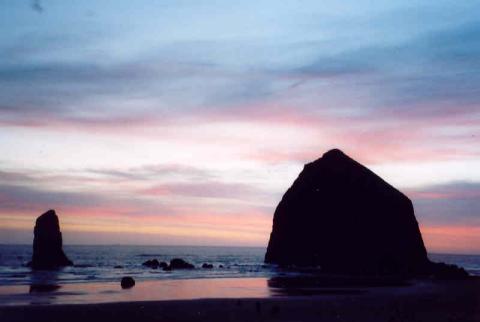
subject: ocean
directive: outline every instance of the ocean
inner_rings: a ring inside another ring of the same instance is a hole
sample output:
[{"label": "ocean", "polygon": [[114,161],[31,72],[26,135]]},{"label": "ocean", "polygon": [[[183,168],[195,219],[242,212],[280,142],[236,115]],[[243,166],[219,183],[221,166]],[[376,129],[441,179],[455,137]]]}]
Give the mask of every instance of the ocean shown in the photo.
[{"label": "ocean", "polygon": [[[125,275],[133,276],[137,280],[221,278],[246,277],[271,277],[278,273],[275,266],[263,264],[265,248],[261,247],[217,247],[195,246],[135,246],[111,245],[107,246],[65,245],[64,249],[68,257],[76,264],[72,267],[67,267],[54,271],[33,271],[24,265],[31,259],[32,251],[32,245],[0,245],[0,285],[23,285],[48,283],[63,284],[119,281]],[[462,266],[473,275],[480,275],[480,255],[429,254],[430,259]],[[148,259],[156,259],[167,262],[176,257],[181,258],[195,265],[197,269],[191,270],[184,270],[164,271],[160,269],[151,269],[141,265]],[[213,264],[214,269],[201,269],[203,263]]]}]

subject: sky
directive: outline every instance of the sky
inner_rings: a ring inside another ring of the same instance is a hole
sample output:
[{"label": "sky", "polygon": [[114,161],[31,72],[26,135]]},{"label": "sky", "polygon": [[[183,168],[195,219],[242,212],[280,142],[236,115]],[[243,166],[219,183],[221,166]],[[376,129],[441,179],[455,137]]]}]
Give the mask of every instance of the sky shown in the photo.
[{"label": "sky", "polygon": [[338,148],[368,167],[412,199],[426,246],[430,252],[480,253],[480,1],[297,1],[126,1],[0,0],[0,233],[0,243],[32,243],[34,218],[51,208],[57,209],[65,244],[239,245],[246,246],[267,246],[275,206],[305,165],[332,148]]}]

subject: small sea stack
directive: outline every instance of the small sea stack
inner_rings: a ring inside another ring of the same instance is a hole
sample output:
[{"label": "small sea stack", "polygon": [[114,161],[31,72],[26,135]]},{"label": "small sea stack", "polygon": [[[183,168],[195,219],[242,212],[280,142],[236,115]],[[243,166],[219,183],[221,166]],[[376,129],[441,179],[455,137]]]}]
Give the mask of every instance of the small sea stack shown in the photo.
[{"label": "small sea stack", "polygon": [[414,212],[413,204],[409,198],[368,169],[336,148],[326,153],[319,159],[306,165],[291,187],[286,192],[275,210],[272,230],[264,262],[285,265],[319,267],[322,272],[355,275],[389,275],[393,274],[410,275],[434,274],[441,268],[446,275],[463,276],[467,273],[462,269],[434,264],[429,261]]},{"label": "small sea stack", "polygon": [[54,210],[49,210],[37,218],[34,230],[33,253],[32,260],[30,266],[34,269],[43,269],[41,270],[55,269],[60,267],[73,265],[73,262],[68,259],[62,248],[62,235],[59,224],[59,220]]}]

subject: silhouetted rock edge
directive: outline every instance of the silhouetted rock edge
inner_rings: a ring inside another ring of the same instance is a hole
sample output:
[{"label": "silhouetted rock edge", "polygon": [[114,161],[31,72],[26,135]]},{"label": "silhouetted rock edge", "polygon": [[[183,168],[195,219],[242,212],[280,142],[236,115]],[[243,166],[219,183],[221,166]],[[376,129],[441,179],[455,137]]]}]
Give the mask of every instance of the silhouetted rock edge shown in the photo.
[{"label": "silhouetted rock edge", "polygon": [[404,195],[368,169],[347,156],[341,150],[335,149],[327,152],[319,159],[306,165],[298,177],[282,198],[275,211],[272,230],[264,262],[285,266],[316,267],[326,273],[340,273],[354,275],[399,275],[416,276],[423,275],[441,278],[463,278],[469,275],[463,268],[452,265],[431,262],[428,258],[415,215],[412,202]]},{"label": "silhouetted rock edge", "polygon": [[72,261],[68,259],[63,250],[63,244],[58,217],[55,212],[55,210],[49,210],[37,218],[34,230],[33,252],[32,261],[28,264],[34,269],[40,269],[44,270],[55,269],[60,267],[73,265]]}]

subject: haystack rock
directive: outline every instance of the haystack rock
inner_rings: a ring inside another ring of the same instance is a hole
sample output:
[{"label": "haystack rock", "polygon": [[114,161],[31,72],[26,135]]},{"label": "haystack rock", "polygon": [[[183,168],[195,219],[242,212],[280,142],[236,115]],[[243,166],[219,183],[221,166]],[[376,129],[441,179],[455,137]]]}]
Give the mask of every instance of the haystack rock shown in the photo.
[{"label": "haystack rock", "polygon": [[264,262],[285,265],[320,267],[322,271],[332,273],[359,274],[403,274],[412,275],[432,273],[436,266],[428,260],[426,251],[410,199],[371,171],[349,157],[339,150],[335,149],[326,153],[319,159],[306,165],[298,177],[282,198],[275,211],[272,230]]},{"label": "haystack rock", "polygon": [[62,235],[60,231],[59,222],[58,218],[54,210],[50,210],[37,218],[34,230],[33,253],[31,265],[33,269],[54,269],[60,267],[73,265],[73,262],[68,259],[64,253],[62,247]]}]

